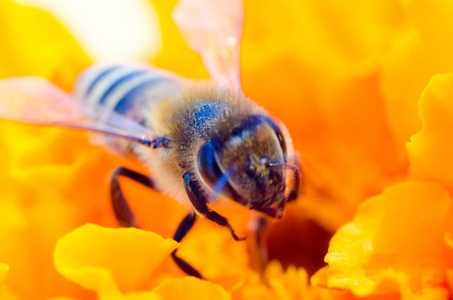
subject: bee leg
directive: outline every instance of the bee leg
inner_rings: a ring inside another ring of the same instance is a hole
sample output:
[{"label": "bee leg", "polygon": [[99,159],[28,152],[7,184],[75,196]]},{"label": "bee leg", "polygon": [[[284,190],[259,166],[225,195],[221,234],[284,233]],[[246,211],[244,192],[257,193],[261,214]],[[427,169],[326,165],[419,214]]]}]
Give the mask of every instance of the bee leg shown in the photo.
[{"label": "bee leg", "polygon": [[[183,239],[193,226],[197,218],[196,213],[190,213],[184,218],[178,227],[173,237],[175,241],[179,242]],[[193,276],[201,279],[205,279],[197,270],[184,260],[176,255],[177,249],[175,249],[171,254],[172,258],[178,267],[189,276]]]},{"label": "bee leg", "polygon": [[230,230],[232,237],[237,241],[242,241],[246,239],[243,237],[238,237],[226,218],[220,215],[216,212],[209,209],[207,205],[207,199],[206,195],[202,191],[194,177],[196,176],[192,173],[188,172],[183,175],[185,189],[187,194],[192,204],[197,212],[201,214],[208,219],[216,223],[221,226],[226,227]]},{"label": "bee leg", "polygon": [[132,211],[127,202],[124,196],[118,181],[118,177],[121,176],[127,177],[139,183],[152,189],[155,189],[153,181],[147,176],[136,172],[121,166],[116,168],[112,175],[111,180],[111,201],[114,212],[117,219],[121,227],[137,227],[135,215]]},{"label": "bee leg", "polygon": [[261,216],[254,215],[249,221],[252,226],[253,237],[249,245],[249,250],[251,253],[251,262],[253,267],[261,273],[264,272],[266,266],[268,262],[268,255],[265,238],[265,234],[269,223],[267,219]]},{"label": "bee leg", "polygon": [[154,139],[150,142],[150,145],[153,145],[153,149],[162,147],[165,148],[171,148],[175,145],[173,145],[173,141],[167,138],[163,137],[159,137]]}]

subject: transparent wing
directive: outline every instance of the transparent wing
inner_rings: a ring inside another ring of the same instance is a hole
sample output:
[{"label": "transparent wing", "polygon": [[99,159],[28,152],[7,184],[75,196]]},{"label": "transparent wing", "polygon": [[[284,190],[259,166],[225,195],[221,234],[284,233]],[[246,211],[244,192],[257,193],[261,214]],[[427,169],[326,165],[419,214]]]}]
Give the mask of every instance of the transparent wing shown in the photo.
[{"label": "transparent wing", "polygon": [[152,133],[144,127],[130,120],[112,112],[106,114],[102,107],[95,105],[85,106],[85,102],[75,99],[45,79],[36,77],[23,77],[19,78],[15,78],[0,80],[0,118],[35,124],[58,126],[95,132],[117,137],[141,143],[146,145],[150,145],[152,138]]},{"label": "transparent wing", "polygon": [[239,45],[242,32],[243,18],[243,8],[241,0],[180,0],[174,10],[172,15],[174,20],[190,48],[196,51],[201,55],[204,64],[211,76],[219,85],[229,87],[237,90],[241,90],[239,63]]}]

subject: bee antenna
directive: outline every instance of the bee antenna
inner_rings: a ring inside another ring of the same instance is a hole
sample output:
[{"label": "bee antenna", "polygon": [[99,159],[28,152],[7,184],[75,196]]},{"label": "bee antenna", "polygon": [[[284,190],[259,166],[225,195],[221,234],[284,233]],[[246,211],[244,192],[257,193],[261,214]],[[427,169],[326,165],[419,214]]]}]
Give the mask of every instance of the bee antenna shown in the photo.
[{"label": "bee antenna", "polygon": [[296,165],[285,162],[285,166],[289,168],[295,172],[295,175],[297,178],[298,181],[299,179],[301,175],[301,174],[298,167]]},{"label": "bee antenna", "polygon": [[283,163],[269,163],[269,166],[275,166],[284,165],[289,168],[293,170],[298,170],[297,166],[296,165],[285,162]]},{"label": "bee antenna", "polygon": [[282,165],[282,163],[269,163],[269,166],[275,166]]},{"label": "bee antenna", "polygon": [[287,168],[288,167],[293,170],[298,171],[298,167],[296,165],[285,162],[284,164]]}]

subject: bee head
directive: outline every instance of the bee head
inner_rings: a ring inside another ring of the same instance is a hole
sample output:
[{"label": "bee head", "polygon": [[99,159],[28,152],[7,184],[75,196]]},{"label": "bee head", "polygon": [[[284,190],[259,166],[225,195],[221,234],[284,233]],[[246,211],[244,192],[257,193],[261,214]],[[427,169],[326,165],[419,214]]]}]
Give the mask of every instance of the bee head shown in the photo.
[{"label": "bee head", "polygon": [[214,193],[224,195],[251,209],[261,211],[273,217],[281,217],[285,203],[285,175],[286,151],[282,133],[277,125],[269,118],[259,115],[254,115],[246,118],[240,124],[221,136],[216,136],[200,148],[197,161],[198,170],[203,180]]}]

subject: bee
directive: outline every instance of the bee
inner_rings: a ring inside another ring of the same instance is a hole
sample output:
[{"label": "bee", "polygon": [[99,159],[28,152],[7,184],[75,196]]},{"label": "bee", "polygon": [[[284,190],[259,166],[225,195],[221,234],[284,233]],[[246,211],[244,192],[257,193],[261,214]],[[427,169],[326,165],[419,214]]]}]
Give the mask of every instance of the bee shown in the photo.
[{"label": "bee", "polygon": [[[286,127],[268,112],[240,92],[238,45],[242,23],[242,7],[240,1],[214,0],[210,2],[193,0],[181,1],[173,16],[189,44],[200,53],[215,83],[201,82],[184,78],[170,72],[144,65],[101,65],[88,68],[79,76],[72,95],[67,94],[42,78],[16,78],[0,81],[0,117],[23,122],[80,129],[103,134],[106,145],[123,155],[132,155],[143,162],[151,171],[152,177],[119,166],[111,177],[111,201],[114,213],[120,225],[127,227],[137,227],[136,219],[125,198],[118,181],[119,176],[127,177],[170,196],[189,206],[189,213],[182,221],[173,237],[179,243],[192,227],[197,218],[201,216],[229,230],[233,238],[238,241],[245,239],[238,236],[226,218],[209,208],[209,204],[221,195],[239,203],[247,209],[254,210],[275,219],[282,218],[286,203],[297,198],[300,176],[291,140]],[[174,261],[185,273],[200,278],[204,278],[195,268],[178,256],[176,250],[171,254]],[[205,20],[211,20],[210,27],[216,29],[205,31]]]}]

